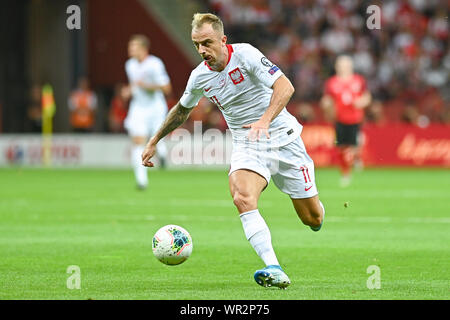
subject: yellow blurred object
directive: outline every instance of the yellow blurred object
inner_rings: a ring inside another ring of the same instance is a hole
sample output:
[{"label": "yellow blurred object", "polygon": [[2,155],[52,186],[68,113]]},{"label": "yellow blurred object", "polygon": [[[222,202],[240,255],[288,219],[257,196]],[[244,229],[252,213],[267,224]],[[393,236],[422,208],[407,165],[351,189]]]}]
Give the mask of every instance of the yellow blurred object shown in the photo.
[{"label": "yellow blurred object", "polygon": [[52,138],[52,133],[53,129],[52,127],[53,119],[56,109],[53,92],[53,87],[49,84],[45,84],[42,89],[42,128],[43,144],[42,161],[45,166],[51,166],[51,160]]}]

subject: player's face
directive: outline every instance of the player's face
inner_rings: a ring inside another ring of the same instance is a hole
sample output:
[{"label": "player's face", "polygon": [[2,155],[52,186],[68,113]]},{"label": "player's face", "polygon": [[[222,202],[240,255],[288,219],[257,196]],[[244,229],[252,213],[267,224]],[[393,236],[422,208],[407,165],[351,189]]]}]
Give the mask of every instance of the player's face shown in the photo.
[{"label": "player's face", "polygon": [[216,70],[222,70],[226,63],[226,57],[224,52],[226,51],[226,43],[227,37],[219,32],[213,29],[212,24],[205,23],[199,28],[194,28],[192,31],[192,40],[198,52],[201,56],[208,64],[212,68]]},{"label": "player's face", "polygon": [[335,69],[336,69],[336,73],[340,76],[347,76],[352,74],[353,72],[353,65],[352,60],[348,57],[339,57],[336,62]]},{"label": "player's face", "polygon": [[147,50],[146,49],[139,41],[130,41],[128,45],[128,53],[130,58],[133,58],[140,59],[140,57],[145,56]]}]

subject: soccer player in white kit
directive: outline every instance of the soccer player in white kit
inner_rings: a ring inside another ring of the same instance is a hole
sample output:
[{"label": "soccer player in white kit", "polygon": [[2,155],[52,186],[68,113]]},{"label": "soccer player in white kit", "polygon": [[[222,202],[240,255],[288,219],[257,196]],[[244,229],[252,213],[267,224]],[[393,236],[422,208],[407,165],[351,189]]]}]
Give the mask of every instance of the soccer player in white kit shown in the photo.
[{"label": "soccer player in white kit", "polygon": [[258,209],[258,199],[272,177],[277,187],[291,197],[295,209],[301,221],[316,232],[321,228],[325,210],[319,199],[314,177],[314,163],[307,153],[300,136],[302,127],[297,121],[285,108],[294,91],[293,86],[278,67],[270,62],[260,51],[249,44],[226,44],[227,38],[224,34],[222,21],[214,14],[195,14],[192,24],[192,40],[203,60],[191,74],[184,94],[175,107],[171,110],[162,127],[149,141],[142,156],[142,164],[152,168],[151,158],[155,154],[157,142],[185,121],[201,97],[205,96],[219,107],[223,114],[231,131],[233,139],[233,149],[229,174],[230,191],[240,216],[246,237],[267,267],[255,272],[254,278],[257,283],[265,287],[275,286],[285,289],[291,281],[281,268],[271,243],[271,235],[268,227]]},{"label": "soccer player in white kit", "polygon": [[[128,46],[128,51],[130,59],[125,63],[125,68],[130,84],[132,95],[130,106],[124,125],[132,139],[133,144],[131,157],[136,181],[138,189],[142,190],[146,188],[148,184],[147,168],[141,165],[141,156],[148,138],[154,135],[163,122],[167,114],[168,109],[164,94],[170,94],[171,90],[170,80],[163,63],[161,59],[153,55],[149,54],[150,42],[146,36],[142,35],[135,35],[131,37]],[[166,159],[167,151],[166,146],[162,140],[157,149],[161,163],[164,164]]]}]

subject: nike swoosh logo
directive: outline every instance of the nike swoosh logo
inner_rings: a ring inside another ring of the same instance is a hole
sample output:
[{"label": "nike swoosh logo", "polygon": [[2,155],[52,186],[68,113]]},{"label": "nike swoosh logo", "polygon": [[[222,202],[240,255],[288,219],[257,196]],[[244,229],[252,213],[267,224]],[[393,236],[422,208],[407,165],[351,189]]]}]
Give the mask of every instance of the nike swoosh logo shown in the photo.
[{"label": "nike swoosh logo", "polygon": [[309,191],[313,186],[311,184],[311,186],[307,188],[308,187],[305,187],[305,191]]},{"label": "nike swoosh logo", "polygon": [[204,89],[206,93],[207,92],[210,91],[212,87],[211,87],[207,89]]}]

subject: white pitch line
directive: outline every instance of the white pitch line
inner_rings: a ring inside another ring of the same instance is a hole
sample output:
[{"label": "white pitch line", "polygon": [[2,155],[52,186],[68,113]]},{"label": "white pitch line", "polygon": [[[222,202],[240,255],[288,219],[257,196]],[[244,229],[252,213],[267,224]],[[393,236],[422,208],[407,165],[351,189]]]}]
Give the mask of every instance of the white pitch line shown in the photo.
[{"label": "white pitch line", "polygon": [[436,199],[448,198],[449,195],[448,192],[435,192],[431,191],[427,192],[413,191],[404,191],[400,192],[396,191],[387,192],[389,191],[382,192],[378,192],[374,191],[369,193],[365,192],[352,191],[350,194],[346,192],[332,191],[334,192],[326,192],[326,197],[334,199],[349,198],[349,197],[361,199],[417,199],[421,199],[438,198]]},{"label": "white pitch line", "polygon": [[[230,207],[230,208],[234,207],[232,198],[228,200],[219,199],[221,200],[202,199],[163,199],[157,200],[153,199],[144,201],[126,200],[115,200],[111,199],[105,200],[101,199],[97,200],[86,200],[81,203],[84,205],[117,206],[117,205],[130,206],[156,206],[160,205],[164,206],[183,207]],[[270,201],[264,201],[264,207],[270,207],[274,205],[274,203]]]},{"label": "white pitch line", "polygon": [[412,223],[437,223],[435,224],[444,223],[450,223],[450,218],[409,218],[408,217],[407,222]]},{"label": "white pitch line", "polygon": [[[326,217],[325,222],[341,223],[342,222],[349,223],[347,222],[368,223],[390,223],[394,222],[407,223],[417,223],[450,224],[450,218],[445,218],[421,217],[401,219],[401,218],[384,217],[380,216],[358,217],[345,217],[333,216],[331,217]],[[233,221],[238,217],[231,213],[229,216],[218,216],[213,214],[209,216],[195,216],[195,220],[208,221]],[[163,219],[170,219],[184,221],[189,221],[192,217],[185,215],[165,215]],[[152,220],[156,220],[158,216],[148,216],[144,219],[151,221]],[[284,220],[287,216],[282,216]]]},{"label": "white pitch line", "polygon": [[170,200],[167,204],[173,206],[182,207],[187,206],[191,207],[195,206],[220,207],[233,207],[233,203],[231,199],[229,200],[213,200],[191,199],[185,200],[187,199],[172,199],[174,200]]},{"label": "white pitch line", "polygon": [[367,217],[326,217],[325,222],[329,221],[330,222],[352,222],[350,221],[365,223],[390,223],[394,222],[411,223],[431,223],[438,224],[442,223],[446,224],[450,223],[450,218],[419,217],[402,219],[402,218],[383,217],[377,216],[371,216]]}]

